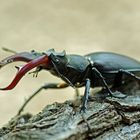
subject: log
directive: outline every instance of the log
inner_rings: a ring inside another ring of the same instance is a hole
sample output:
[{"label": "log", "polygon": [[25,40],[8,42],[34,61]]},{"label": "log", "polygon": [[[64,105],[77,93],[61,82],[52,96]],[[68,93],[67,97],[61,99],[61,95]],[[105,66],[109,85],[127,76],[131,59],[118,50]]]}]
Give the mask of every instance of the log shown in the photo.
[{"label": "log", "polygon": [[[120,98],[108,97],[104,98],[105,96],[105,92],[106,91],[102,90],[93,95],[87,105],[87,109],[85,113],[80,113],[80,108],[82,100],[82,97],[70,101],[66,101],[63,103],[54,103],[45,107],[42,111],[35,115],[32,115],[28,113],[13,117],[7,124],[0,129],[0,140],[85,140],[89,140],[93,139],[100,140],[133,140],[140,139],[140,122],[139,124],[140,118],[140,85],[136,82],[132,82],[124,87],[119,89],[123,94],[127,94],[127,98]],[[120,94],[120,92],[116,92],[116,94]]]}]

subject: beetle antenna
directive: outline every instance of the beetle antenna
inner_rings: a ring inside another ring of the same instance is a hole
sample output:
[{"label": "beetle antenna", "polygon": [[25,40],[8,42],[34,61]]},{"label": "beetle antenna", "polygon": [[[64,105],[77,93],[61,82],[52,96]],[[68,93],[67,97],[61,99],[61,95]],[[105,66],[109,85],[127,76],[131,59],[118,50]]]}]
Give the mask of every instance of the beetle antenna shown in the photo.
[{"label": "beetle antenna", "polygon": [[17,52],[13,50],[9,49],[5,47],[2,47],[2,51],[3,50],[7,52],[14,53],[12,54],[17,54]]},{"label": "beetle antenna", "polygon": [[31,72],[29,72],[29,74],[33,74],[33,77],[37,77],[39,72],[42,70],[42,67],[40,66],[36,68],[37,69]]}]

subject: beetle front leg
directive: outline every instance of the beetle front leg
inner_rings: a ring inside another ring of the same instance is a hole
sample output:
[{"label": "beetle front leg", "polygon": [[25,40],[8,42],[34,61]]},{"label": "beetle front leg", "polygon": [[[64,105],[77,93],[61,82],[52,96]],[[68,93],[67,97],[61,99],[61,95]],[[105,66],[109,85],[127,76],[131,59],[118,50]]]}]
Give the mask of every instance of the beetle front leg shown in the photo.
[{"label": "beetle front leg", "polygon": [[81,111],[84,112],[85,112],[88,99],[89,99],[90,87],[90,83],[91,85],[90,80],[88,77],[86,80],[85,90],[83,98],[83,102],[80,113]]},{"label": "beetle front leg", "polygon": [[47,89],[60,89],[68,87],[69,85],[65,83],[51,83],[47,84],[44,84],[46,85],[42,86],[29,97],[24,103],[19,110],[17,114],[18,115],[22,114],[20,113],[23,112],[24,109],[31,100],[31,99],[37,95],[38,93],[44,89],[46,90]]}]

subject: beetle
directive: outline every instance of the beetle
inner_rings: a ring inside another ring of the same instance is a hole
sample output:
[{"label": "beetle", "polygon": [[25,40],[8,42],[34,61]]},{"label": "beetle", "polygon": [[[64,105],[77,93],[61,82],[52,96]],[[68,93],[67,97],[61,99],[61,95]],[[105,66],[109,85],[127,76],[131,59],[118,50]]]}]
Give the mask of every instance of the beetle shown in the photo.
[{"label": "beetle", "polygon": [[17,61],[23,61],[28,63],[24,65],[24,66],[20,68],[18,66],[18,71],[15,77],[11,83],[6,87],[4,88],[0,88],[0,90],[10,90],[14,88],[18,83],[20,80],[27,72],[36,67],[36,70],[33,72],[35,77],[41,70],[46,70],[50,72],[52,74],[60,78],[65,82],[63,83],[53,83],[47,84],[38,89],[26,102],[22,107],[23,108],[19,111],[19,115],[27,103],[28,102],[38,93],[43,89],[47,89],[49,88],[56,89],[65,88],[69,86],[74,87],[72,88],[77,88],[85,86],[85,90],[83,98],[83,101],[81,109],[84,113],[86,109],[86,105],[89,98],[90,88],[99,87],[104,87],[108,93],[111,97],[119,97],[115,95],[114,95],[109,86],[113,86],[118,87],[120,86],[122,82],[126,80],[127,76],[129,76],[137,80],[140,80],[140,77],[137,76],[138,73],[140,73],[140,62],[134,59],[127,56],[118,54],[111,52],[96,52],[88,54],[83,56],[75,54],[68,54],[67,55],[65,51],[59,53],[54,50],[55,49],[51,49],[47,51],[42,53],[34,52],[36,51],[26,52],[16,53],[16,54],[8,57],[0,61],[0,68],[10,63]]}]

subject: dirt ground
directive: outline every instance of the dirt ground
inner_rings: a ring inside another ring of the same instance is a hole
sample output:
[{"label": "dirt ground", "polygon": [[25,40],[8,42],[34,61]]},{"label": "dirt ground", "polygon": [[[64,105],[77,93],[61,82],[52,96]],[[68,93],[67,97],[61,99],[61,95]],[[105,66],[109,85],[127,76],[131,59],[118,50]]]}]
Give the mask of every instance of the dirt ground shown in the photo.
[{"label": "dirt ground", "polygon": [[[136,0],[116,0],[118,1],[110,0],[68,0],[29,0],[31,1],[23,0],[18,0],[4,1],[0,0],[0,48],[5,47],[15,50],[18,52],[34,50],[42,52],[51,48],[53,48],[57,51],[66,50],[67,53],[74,53],[83,55],[91,52],[100,51],[110,51],[128,55],[137,59],[140,60],[140,54],[139,56],[140,48],[140,1]],[[33,78],[32,75],[26,75],[12,91],[0,91],[0,126],[6,123],[11,117],[15,115],[18,109],[27,97],[43,84],[48,82],[61,81],[47,72],[40,72],[38,78]],[[61,102],[74,97],[74,90],[71,88],[61,90],[54,90],[42,91],[28,106],[25,111],[30,111],[33,113],[38,113],[45,105],[56,101]],[[16,63],[12,65],[9,65],[0,70],[0,87],[3,87],[10,83],[16,72],[15,65],[23,65],[23,63]],[[0,49],[0,60],[11,54]]]}]

